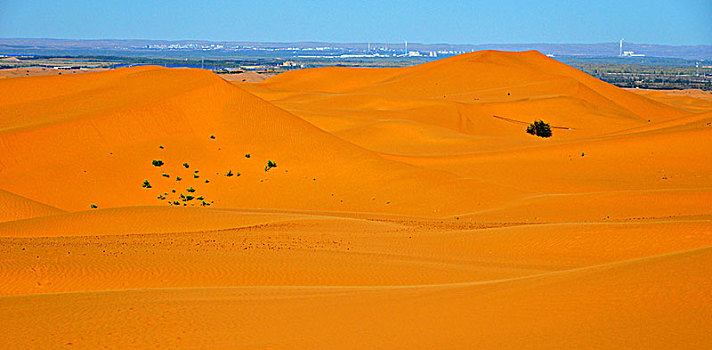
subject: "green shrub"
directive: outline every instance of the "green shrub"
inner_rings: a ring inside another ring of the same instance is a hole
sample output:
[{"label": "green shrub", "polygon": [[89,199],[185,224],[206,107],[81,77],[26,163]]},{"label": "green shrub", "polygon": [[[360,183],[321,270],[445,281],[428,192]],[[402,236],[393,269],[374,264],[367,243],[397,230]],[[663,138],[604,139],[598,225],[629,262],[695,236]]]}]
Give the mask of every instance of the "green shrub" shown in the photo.
[{"label": "green shrub", "polygon": [[150,188],[152,187],[149,181],[147,180],[146,179],[143,183],[142,187],[146,188]]},{"label": "green shrub", "polygon": [[185,196],[185,197],[187,201],[190,201],[194,199],[194,196],[189,195]]},{"label": "green shrub", "polygon": [[180,181],[183,179],[179,176],[177,176],[176,179],[176,181]]},{"label": "green shrub", "polygon": [[231,170],[229,170],[226,174],[226,176],[230,177],[234,175],[233,174]]},{"label": "green shrub", "polygon": [[186,162],[187,163],[183,163],[183,165],[185,168],[189,168],[189,164]]},{"label": "green shrub", "polygon": [[248,153],[246,154],[245,155],[246,158],[250,158],[252,156]]},{"label": "green shrub", "polygon": [[99,207],[97,205],[92,203],[91,205],[90,203],[90,208],[95,209]]},{"label": "green shrub", "polygon": [[165,164],[164,163],[162,160],[153,160],[152,163],[154,166],[159,167]]},{"label": "green shrub", "polygon": [[170,175],[166,173],[163,173],[162,176],[168,178],[170,177]]},{"label": "green shrub", "polygon": [[163,145],[159,145],[160,150],[161,149],[164,149],[164,146]]},{"label": "green shrub", "polygon": [[199,175],[198,174],[194,174],[193,177],[195,178],[199,178]]},{"label": "green shrub", "polygon": [[273,168],[277,167],[277,164],[271,160],[268,160],[267,165],[265,167],[265,171],[269,171],[272,167]]},{"label": "green shrub", "polygon": [[210,135],[211,140],[212,139],[215,139],[215,136],[214,135]]},{"label": "green shrub", "polygon": [[185,190],[188,192],[192,192],[191,193],[195,192],[195,189],[192,187],[189,188]]},{"label": "green shrub", "polygon": [[205,181],[205,183],[209,183],[210,182],[207,178]]},{"label": "green shrub", "polygon": [[552,133],[551,130],[550,125],[540,120],[536,120],[533,124],[530,124],[527,128],[527,133],[540,137],[546,138],[551,137]]}]

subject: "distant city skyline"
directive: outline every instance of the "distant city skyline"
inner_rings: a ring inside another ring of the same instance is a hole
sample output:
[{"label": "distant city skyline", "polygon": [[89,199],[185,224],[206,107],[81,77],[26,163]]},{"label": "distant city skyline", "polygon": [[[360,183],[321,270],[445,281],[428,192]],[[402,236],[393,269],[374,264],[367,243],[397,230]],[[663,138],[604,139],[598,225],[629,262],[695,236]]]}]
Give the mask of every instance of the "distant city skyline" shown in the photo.
[{"label": "distant city skyline", "polygon": [[180,1],[169,2],[153,0],[136,2],[117,0],[95,1],[16,1],[0,0],[0,38],[119,39],[195,40],[283,42],[317,41],[328,42],[406,42],[465,44],[501,43],[591,43],[616,42],[622,38],[628,42],[671,45],[712,45],[712,0],[660,1],[548,1],[544,2],[514,1],[483,2],[479,1],[384,1],[337,2],[318,0],[306,3],[295,1],[208,1],[202,2]]}]

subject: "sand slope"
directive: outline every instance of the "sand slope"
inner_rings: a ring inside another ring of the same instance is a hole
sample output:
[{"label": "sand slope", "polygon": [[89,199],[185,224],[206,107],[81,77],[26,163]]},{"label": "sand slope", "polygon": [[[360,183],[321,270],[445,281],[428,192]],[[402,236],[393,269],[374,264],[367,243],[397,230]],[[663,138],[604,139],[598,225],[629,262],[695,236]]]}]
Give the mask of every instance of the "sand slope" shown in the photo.
[{"label": "sand slope", "polygon": [[[379,69],[329,68],[293,71],[256,83],[229,82],[206,71],[145,66],[86,74],[0,79],[0,336],[5,348],[389,348],[489,348],[700,349],[712,344],[712,282],[712,107],[703,92],[667,93],[619,89],[535,52],[512,53],[485,50],[412,67]],[[526,134],[526,125],[538,117],[553,124],[553,138],[543,139]],[[278,167],[264,169],[269,159]]]},{"label": "sand slope", "polygon": [[[253,208],[318,209],[373,212],[388,211],[419,213],[447,210],[471,201],[462,199],[454,203],[443,195],[456,186],[480,193],[488,201],[499,201],[515,195],[506,189],[472,180],[462,180],[444,172],[417,168],[388,160],[334,136],[226,82],[212,74],[196,70],[140,67],[71,77],[37,77],[9,80],[0,84],[0,91],[18,95],[21,102],[0,105],[0,124],[4,132],[0,138],[0,180],[4,189],[69,210],[87,209],[93,203],[101,208],[137,205],[167,205],[193,187],[195,197],[203,196],[215,206]],[[269,159],[277,162],[278,167],[268,172],[263,169]],[[403,194],[413,188],[423,189],[415,197]],[[166,164],[160,168],[151,165],[152,160],[162,160]],[[438,203],[425,203],[424,198],[442,198]],[[142,188],[143,180],[150,180],[152,189]],[[22,92],[32,87],[39,91],[33,94]],[[156,199],[163,193],[167,200]],[[226,176],[230,170],[235,176]]]},{"label": "sand slope", "polygon": [[0,190],[0,222],[11,221],[28,218],[45,216],[62,213],[63,211],[59,209],[40,203],[25,198],[6,191]]},{"label": "sand slope", "polygon": [[599,135],[608,131],[642,122],[682,116],[684,112],[670,106],[615,87],[536,52],[511,53],[494,51],[481,51],[447,58],[413,67],[392,69],[360,69],[330,68],[292,71],[269,79],[262,84],[254,85],[252,91],[319,125],[320,119],[309,114],[326,112],[340,116],[359,117],[364,122],[377,123],[382,118],[413,120],[423,124],[449,128],[468,135],[485,136],[507,136],[526,140],[526,135],[509,133],[513,126],[502,120],[491,118],[495,115],[529,123],[541,117],[555,125],[576,130],[571,132],[560,132],[559,138],[578,138],[582,136]]},{"label": "sand slope", "polygon": [[[710,105],[703,99],[647,98],[645,94],[619,89],[535,52],[516,53],[483,51],[448,58],[413,67],[388,69],[357,69],[333,68],[293,71],[269,79],[262,83],[243,85],[250,91],[336,135],[390,159],[420,167],[450,172],[464,179],[474,179],[518,190],[520,196],[502,205],[490,203],[475,210],[472,205],[452,214],[461,216],[474,215],[480,220],[598,220],[614,217],[642,217],[708,213],[712,195],[709,190],[712,156]],[[524,133],[526,125],[539,117],[555,126],[553,138],[544,140]],[[462,191],[465,195],[476,197],[476,193]]]},{"label": "sand slope", "polygon": [[[10,327],[3,330],[7,344],[19,347],[35,346],[130,347],[153,342],[169,347],[219,347],[237,344],[250,348],[275,347],[295,348],[430,347],[466,348],[476,347],[521,348],[581,347],[592,348],[703,348],[712,340],[707,330],[712,323],[712,313],[709,302],[711,286],[706,273],[712,264],[709,247],[695,250],[559,272],[486,282],[397,286],[347,287],[273,287],[130,290],[84,293],[52,294],[0,298],[3,319]],[[20,304],[32,305],[32,309],[17,309]],[[47,316],[38,319],[36,312]]]}]

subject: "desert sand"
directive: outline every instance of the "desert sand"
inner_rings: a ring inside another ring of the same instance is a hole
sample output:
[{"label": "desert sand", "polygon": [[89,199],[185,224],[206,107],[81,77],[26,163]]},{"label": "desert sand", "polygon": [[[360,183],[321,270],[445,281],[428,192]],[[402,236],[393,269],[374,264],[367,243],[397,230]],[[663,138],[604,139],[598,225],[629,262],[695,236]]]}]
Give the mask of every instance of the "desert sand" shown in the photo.
[{"label": "desert sand", "polygon": [[86,73],[97,72],[107,70],[106,68],[94,68],[72,69],[60,69],[36,67],[27,67],[25,68],[6,68],[0,69],[0,79],[8,78],[36,76],[57,75],[64,75],[82,73]]},{"label": "desert sand", "polygon": [[252,71],[245,71],[240,73],[220,74],[219,76],[224,79],[228,81],[244,82],[253,83],[260,82],[264,80],[273,75],[264,74]]},{"label": "desert sand", "polygon": [[[0,283],[0,338],[9,349],[42,348],[341,348],[480,348],[701,349],[712,343],[712,183],[712,105],[704,92],[624,91],[536,52],[479,51],[406,68],[324,68],[292,71],[258,82],[227,81],[207,71],[143,66],[84,74],[0,79]],[[553,137],[546,139],[526,134],[526,126],[538,118],[552,124]]]}]

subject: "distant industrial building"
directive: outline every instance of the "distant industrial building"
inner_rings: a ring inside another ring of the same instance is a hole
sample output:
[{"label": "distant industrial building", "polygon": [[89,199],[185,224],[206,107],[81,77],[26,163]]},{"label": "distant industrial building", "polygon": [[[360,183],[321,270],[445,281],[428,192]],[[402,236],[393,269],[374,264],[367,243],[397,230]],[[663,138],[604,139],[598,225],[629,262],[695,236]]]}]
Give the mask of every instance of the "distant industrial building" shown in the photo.
[{"label": "distant industrial building", "polygon": [[624,51],[622,55],[624,57],[643,57],[646,55],[642,54],[637,54],[633,52],[635,51]]}]

